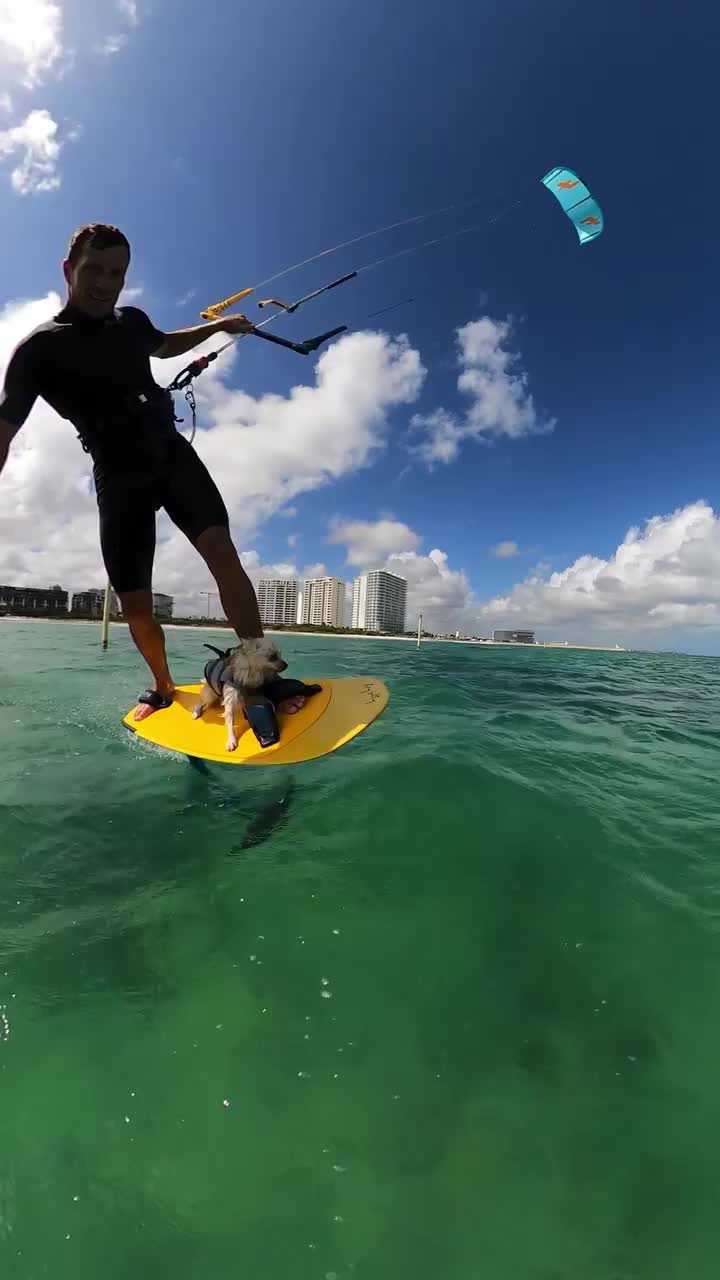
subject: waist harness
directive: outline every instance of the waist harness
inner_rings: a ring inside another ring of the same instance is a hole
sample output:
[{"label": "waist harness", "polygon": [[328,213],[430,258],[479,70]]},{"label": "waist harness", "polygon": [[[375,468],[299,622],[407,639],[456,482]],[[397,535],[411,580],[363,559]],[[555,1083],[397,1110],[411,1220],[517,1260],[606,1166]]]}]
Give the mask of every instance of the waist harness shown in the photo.
[{"label": "waist harness", "polygon": [[171,394],[163,388],[157,387],[151,391],[122,396],[109,405],[107,411],[98,413],[92,420],[74,421],[80,442],[84,450],[95,458],[100,454],[111,458],[135,451],[149,456],[158,455],[158,462],[169,440],[176,434],[174,404]]}]

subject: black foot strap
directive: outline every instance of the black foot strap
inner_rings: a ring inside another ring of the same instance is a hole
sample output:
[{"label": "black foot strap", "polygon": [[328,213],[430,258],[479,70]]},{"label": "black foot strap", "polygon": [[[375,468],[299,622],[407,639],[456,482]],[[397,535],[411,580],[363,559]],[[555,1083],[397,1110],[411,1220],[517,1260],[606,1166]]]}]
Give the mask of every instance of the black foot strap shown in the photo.
[{"label": "black foot strap", "polygon": [[243,711],[258,741],[263,748],[276,744],[280,738],[280,731],[275,709],[279,704],[287,699],[300,696],[310,697],[321,691],[321,685],[308,685],[294,679],[278,678],[267,682],[255,693],[246,696],[243,702]]},{"label": "black foot strap", "polygon": [[138,698],[138,704],[148,704],[156,710],[169,708],[172,705],[173,699],[157,690],[150,689],[142,693]]},{"label": "black foot strap", "polygon": [[256,695],[249,695],[243,702],[243,712],[261,747],[265,748],[277,743],[280,738],[280,731],[274,707],[270,701]]}]

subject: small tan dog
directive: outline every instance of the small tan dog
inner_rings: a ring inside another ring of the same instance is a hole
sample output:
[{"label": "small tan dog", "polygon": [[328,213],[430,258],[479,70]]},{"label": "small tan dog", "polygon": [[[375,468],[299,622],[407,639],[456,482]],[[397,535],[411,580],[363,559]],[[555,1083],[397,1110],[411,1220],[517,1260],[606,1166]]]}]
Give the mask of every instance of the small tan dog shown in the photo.
[{"label": "small tan dog", "polygon": [[275,679],[287,666],[273,641],[265,637],[244,639],[235,647],[224,652],[209,646],[219,656],[207,662],[199,701],[193,710],[193,718],[199,718],[206,710],[222,701],[227,732],[226,750],[234,751],[238,744],[234,722],[236,709],[242,708],[256,733],[259,727],[252,717],[253,711],[269,705],[265,699],[255,701],[245,698],[257,691],[268,681]]}]

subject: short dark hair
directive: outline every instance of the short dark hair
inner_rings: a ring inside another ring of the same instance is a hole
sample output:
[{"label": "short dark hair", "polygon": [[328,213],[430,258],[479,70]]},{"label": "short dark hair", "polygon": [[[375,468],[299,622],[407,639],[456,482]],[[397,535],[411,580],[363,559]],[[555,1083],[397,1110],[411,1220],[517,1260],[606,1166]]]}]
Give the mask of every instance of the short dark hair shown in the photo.
[{"label": "short dark hair", "polygon": [[102,250],[117,246],[124,246],[130,258],[130,245],[128,239],[120,229],[112,224],[98,223],[90,223],[82,226],[75,230],[70,240],[67,257],[70,263],[74,265],[79,258],[84,248],[88,246]]}]

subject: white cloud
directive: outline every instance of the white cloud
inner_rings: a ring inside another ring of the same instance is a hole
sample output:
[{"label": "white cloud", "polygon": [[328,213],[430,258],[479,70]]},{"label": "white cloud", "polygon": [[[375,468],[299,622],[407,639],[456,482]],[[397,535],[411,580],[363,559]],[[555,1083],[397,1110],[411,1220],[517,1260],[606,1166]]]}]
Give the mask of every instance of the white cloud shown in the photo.
[{"label": "white cloud", "polygon": [[21,195],[52,191],[60,186],[61,178],[57,168],[63,142],[57,139],[58,125],[46,109],[32,110],[22,122],[5,130],[0,130],[0,158],[15,156],[19,153],[19,160],[11,174],[12,187]]},{"label": "white cloud", "polygon": [[555,572],[543,563],[506,594],[482,601],[476,597],[465,573],[450,567],[446,554],[437,548],[424,555],[415,549],[388,555],[382,565],[370,555],[363,567],[385,568],[408,579],[408,627],[422,611],[425,627],[442,632],[459,630],[472,634],[488,634],[495,625],[535,628],[544,638],[641,645],[671,639],[673,631],[720,629],[720,515],[702,500],[666,515],[651,517],[642,529],[631,528],[612,557],[582,556],[566,568]]},{"label": "white cloud", "polygon": [[[425,374],[419,355],[404,339],[393,341],[381,333],[352,333],[326,349],[315,365],[315,386],[295,385],[287,397],[271,394],[257,398],[226,386],[222,377],[228,366],[221,359],[197,386],[199,422],[211,428],[197,432],[196,449],[214,475],[221,477],[224,497],[243,535],[275,512],[287,514],[293,499],[372,463],[384,446],[388,414],[394,406],[410,403],[417,397]],[[174,367],[167,361],[162,373],[171,378]],[[234,347],[229,354],[245,356],[246,348]]]},{"label": "white cloud", "polygon": [[414,550],[419,546],[420,540],[417,534],[404,523],[386,517],[374,522],[355,520],[336,520],[332,522],[328,539],[330,543],[346,545],[346,564],[364,569],[381,567],[389,555]]},{"label": "white cloud", "polygon": [[449,568],[447,553],[435,547],[426,556],[410,551],[389,556],[384,566],[388,571],[405,578],[408,584],[407,595],[406,627],[411,630],[419,613],[423,613],[423,628],[442,634],[458,630],[472,634],[476,627],[477,604],[465,572]]},{"label": "white cloud", "polygon": [[491,548],[491,555],[497,558],[510,558],[519,554],[519,547],[517,543],[510,540],[500,542]]},{"label": "white cloud", "polygon": [[25,87],[31,89],[41,82],[62,53],[62,12],[60,6],[52,0],[0,0],[0,65],[8,65]]},{"label": "white cloud", "polygon": [[13,103],[9,93],[5,91],[0,92],[0,112],[7,114],[11,113],[13,109]]},{"label": "white cloud", "polygon": [[129,38],[127,33],[118,33],[108,35],[103,41],[96,46],[96,52],[104,56],[112,56],[123,50],[126,46]]},{"label": "white cloud", "polygon": [[453,414],[442,408],[438,408],[427,414],[415,414],[411,421],[412,431],[422,437],[419,444],[413,446],[412,450],[420,460],[431,466],[436,463],[451,463],[457,458],[464,434],[462,421]]},{"label": "white cloud", "polygon": [[418,613],[423,612],[424,628],[443,633],[460,627],[472,630],[477,608],[470,585],[464,573],[449,567],[447,554],[436,548],[425,555],[418,553],[421,537],[406,524],[387,518],[374,521],[335,520],[331,523],[329,542],[345,545],[347,552],[346,562],[356,567],[358,572],[370,569],[384,569],[406,579],[408,584],[406,625],[413,628]]},{"label": "white cloud", "polygon": [[314,562],[304,566],[302,574],[302,579],[313,579],[327,576],[327,566],[322,562]]},{"label": "white cloud", "polygon": [[[395,406],[414,401],[425,374],[418,354],[404,341],[394,342],[380,334],[353,334],[327,349],[314,366],[314,384],[294,386],[288,396],[270,395],[255,398],[224,383],[232,362],[223,356],[197,384],[200,429],[196,438],[197,450],[219,483],[230,513],[237,546],[249,546],[258,525],[271,516],[291,514],[291,499],[368,465],[384,447],[388,414]],[[0,479],[0,579],[42,585],[58,581],[71,590],[102,584],[104,577],[98,542],[96,503],[90,480],[91,463],[76,441],[72,427],[39,401],[29,420],[12,445],[9,460]],[[159,521],[155,587],[197,604],[199,592],[213,588],[204,564],[163,513]],[[16,342],[62,306],[58,294],[8,305],[0,313],[0,376]],[[188,358],[155,363],[155,377],[165,385]],[[313,365],[309,361],[301,366],[312,378]]]},{"label": "white cloud", "polygon": [[139,22],[138,6],[136,0],[117,0],[117,10],[124,18],[130,26],[137,26]]},{"label": "white cloud", "polygon": [[506,346],[513,333],[510,320],[500,321],[484,316],[457,329],[459,374],[457,384],[459,391],[470,399],[464,415],[458,415],[440,407],[428,414],[413,416],[411,429],[422,438],[413,450],[426,464],[449,463],[457,458],[462,442],[466,440],[482,441],[499,435],[514,439],[524,436],[552,431],[555,420],[544,420],[536,411],[532,395],[528,392],[528,376],[518,365],[520,357]]},{"label": "white cloud", "polygon": [[299,578],[299,572],[294,562],[264,562],[256,550],[242,550],[241,556],[246,571],[255,584],[262,578]]},{"label": "white cloud", "polygon": [[[95,52],[104,56],[112,56],[120,52],[127,46],[129,38],[129,31],[122,31],[107,35],[104,40],[95,46]],[[139,25],[140,17],[136,0],[115,0],[115,10],[118,16],[128,28],[133,29]]]},{"label": "white cloud", "polygon": [[[30,422],[11,447],[8,461],[0,479],[0,575],[5,581],[46,585],[59,581],[64,585],[102,585],[104,578],[99,550],[96,505],[88,482],[88,459],[74,439],[72,428],[41,402],[37,403]],[[46,297],[29,302],[10,304],[0,314],[0,371],[4,367],[15,344],[33,328],[51,317],[62,305],[57,293],[49,293]]]},{"label": "white cloud", "polygon": [[665,515],[649,518],[643,529],[631,528],[613,555],[606,559],[584,554],[564,570],[550,573],[544,565],[504,596],[498,596],[482,606],[481,615],[494,621],[497,626],[516,624],[545,629],[574,628],[573,635],[602,634],[626,643],[641,635],[680,626],[688,628],[720,627],[720,518],[707,503],[700,501]]},{"label": "white cloud", "polygon": [[297,543],[299,538],[299,534],[294,533],[287,536],[287,543],[290,548],[294,548]]}]

